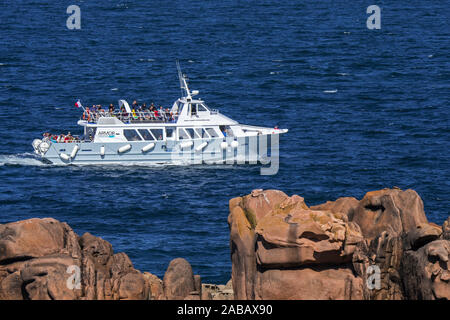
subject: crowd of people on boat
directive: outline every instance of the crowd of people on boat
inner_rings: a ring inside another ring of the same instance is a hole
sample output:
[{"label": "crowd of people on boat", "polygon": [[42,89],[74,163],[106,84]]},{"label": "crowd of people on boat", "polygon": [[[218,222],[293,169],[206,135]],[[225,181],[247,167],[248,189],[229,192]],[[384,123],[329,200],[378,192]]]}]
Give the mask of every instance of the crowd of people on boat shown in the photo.
[{"label": "crowd of people on boat", "polygon": [[82,119],[91,122],[96,122],[99,117],[116,117],[122,121],[128,121],[132,120],[137,121],[152,121],[175,122],[178,117],[178,113],[171,112],[169,108],[163,108],[162,106],[156,107],[153,102],[148,107],[145,103],[139,104],[135,99],[130,107],[131,113],[126,110],[125,106],[121,106],[118,111],[112,102],[107,109],[100,105],[94,105],[91,107],[86,107],[83,113]]},{"label": "crowd of people on boat", "polygon": [[67,143],[76,142],[80,140],[78,137],[72,136],[70,132],[67,133],[69,134],[62,134],[58,135],[52,134],[48,132],[44,132],[46,133],[43,133],[43,139],[45,140],[49,139],[48,140],[55,143]]}]

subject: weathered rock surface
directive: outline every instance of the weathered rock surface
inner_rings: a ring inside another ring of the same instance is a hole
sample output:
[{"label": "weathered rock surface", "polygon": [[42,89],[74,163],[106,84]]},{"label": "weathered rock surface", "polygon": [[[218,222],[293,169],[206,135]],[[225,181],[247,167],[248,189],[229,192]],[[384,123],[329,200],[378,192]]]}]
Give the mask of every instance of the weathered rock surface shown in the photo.
[{"label": "weathered rock surface", "polygon": [[428,222],[424,210],[423,202],[417,193],[413,190],[409,189],[404,191],[397,189],[384,189],[367,193],[356,208],[353,216],[351,220],[359,225],[365,238],[373,239],[384,231],[388,232],[392,235],[399,235],[404,232],[407,232],[415,228],[419,225]]},{"label": "weathered rock surface", "polygon": [[64,300],[85,299],[114,300],[142,300],[153,299],[157,300],[176,299],[202,299],[201,278],[193,275],[191,266],[185,259],[175,259],[170,264],[163,281],[154,275],[147,272],[143,274],[134,268],[132,262],[125,253],[114,253],[111,244],[100,238],[87,233],[80,237],[66,224],[50,218],[43,219],[33,219],[0,225],[0,299]]},{"label": "weathered rock surface", "polygon": [[206,284],[202,284],[202,293],[205,297],[204,300],[233,300],[234,298],[234,294],[232,286],[232,279],[225,284],[226,285]]},{"label": "weathered rock surface", "polygon": [[181,300],[187,297],[195,291],[195,286],[194,275],[191,266],[184,258],[178,258],[171,261],[166,272],[164,276],[163,282],[164,292],[167,299],[172,300]]},{"label": "weathered rock surface", "polygon": [[249,195],[230,200],[230,214],[228,218],[232,265],[232,281],[235,298],[241,299],[448,299],[450,287],[449,280],[449,255],[450,217],[441,227],[428,222],[424,211],[423,202],[415,191],[395,188],[368,192],[360,201],[350,197],[342,198],[309,208],[302,197],[295,195],[290,197],[278,190],[255,190]]},{"label": "weathered rock surface", "polygon": [[[347,214],[328,210],[311,210],[305,203],[303,198],[296,195],[289,197],[281,192],[272,190],[264,191],[257,190],[246,197],[231,199],[229,220],[233,268],[232,275],[235,298],[240,299],[291,299],[316,298],[321,299],[354,298],[362,298],[362,281],[354,277],[352,270],[346,266],[352,261],[352,256],[357,244],[363,239],[359,226],[348,221]],[[322,265],[333,265],[333,268],[323,268]],[[318,293],[317,289],[322,287],[325,291]],[[332,283],[333,290],[327,283]]]}]

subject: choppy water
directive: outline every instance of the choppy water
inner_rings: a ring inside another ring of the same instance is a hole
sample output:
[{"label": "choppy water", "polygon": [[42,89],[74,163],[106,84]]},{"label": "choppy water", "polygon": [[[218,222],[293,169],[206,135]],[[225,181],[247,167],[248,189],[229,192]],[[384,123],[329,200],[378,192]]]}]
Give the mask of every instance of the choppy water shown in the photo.
[{"label": "choppy water", "polygon": [[[229,199],[257,188],[275,188],[304,196],[308,204],[316,204],[342,196],[362,197],[366,191],[393,186],[415,189],[423,199],[429,220],[442,224],[449,214],[449,141],[450,37],[448,4],[444,1],[377,1],[382,10],[382,29],[374,32],[366,28],[366,7],[374,3],[367,1],[326,1],[303,3],[296,1],[136,1],[18,1],[1,3],[0,18],[0,223],[35,217],[52,217],[69,223],[79,234],[88,231],[111,242],[116,251],[126,251],[137,268],[162,276],[170,260],[180,256],[188,259],[205,281],[224,283],[230,276],[227,217]],[[121,98],[142,100],[170,106],[179,95],[175,64],[176,57],[190,77],[191,85],[210,106],[241,122],[258,125],[279,126],[291,130],[282,139],[280,172],[275,176],[260,176],[258,167],[247,166],[149,167],[47,166],[32,158],[31,140],[45,131],[77,133],[76,121],[80,113],[73,105],[77,97],[85,104],[108,104]],[[78,3],[82,12],[81,30],[71,31],[66,28],[66,7]]]}]

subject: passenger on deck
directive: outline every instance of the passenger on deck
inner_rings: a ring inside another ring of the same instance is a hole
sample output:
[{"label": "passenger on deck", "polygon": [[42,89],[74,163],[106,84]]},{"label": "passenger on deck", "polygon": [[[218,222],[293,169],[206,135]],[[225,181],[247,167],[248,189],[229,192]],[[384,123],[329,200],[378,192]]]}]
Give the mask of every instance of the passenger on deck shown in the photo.
[{"label": "passenger on deck", "polygon": [[109,112],[111,116],[115,113],[115,108],[113,104],[111,103],[109,106]]},{"label": "passenger on deck", "polygon": [[166,108],[165,111],[165,115],[166,121],[170,121],[171,119],[171,114],[169,108]]},{"label": "passenger on deck", "polygon": [[165,120],[165,112],[162,106],[160,106],[158,112],[160,116],[161,120]]},{"label": "passenger on deck", "polygon": [[91,118],[91,112],[89,108],[90,107],[86,107],[85,111],[83,113],[83,120],[85,120],[89,122],[90,122]]},{"label": "passenger on deck", "polygon": [[128,113],[126,111],[125,107],[123,106],[122,105],[121,110],[122,119],[128,118]]}]

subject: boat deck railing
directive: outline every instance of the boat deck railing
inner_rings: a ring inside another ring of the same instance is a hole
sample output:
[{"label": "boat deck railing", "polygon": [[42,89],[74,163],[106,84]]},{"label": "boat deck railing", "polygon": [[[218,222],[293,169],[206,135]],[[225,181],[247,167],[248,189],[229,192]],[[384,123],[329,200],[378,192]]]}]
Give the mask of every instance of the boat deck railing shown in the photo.
[{"label": "boat deck railing", "polygon": [[97,123],[100,118],[105,117],[114,117],[125,123],[176,123],[178,119],[178,114],[172,114],[164,112],[162,113],[156,113],[152,111],[137,111],[129,113],[130,112],[112,112],[100,111],[94,112],[90,111],[88,112],[84,112],[80,119],[80,120],[84,120],[90,123]]}]

